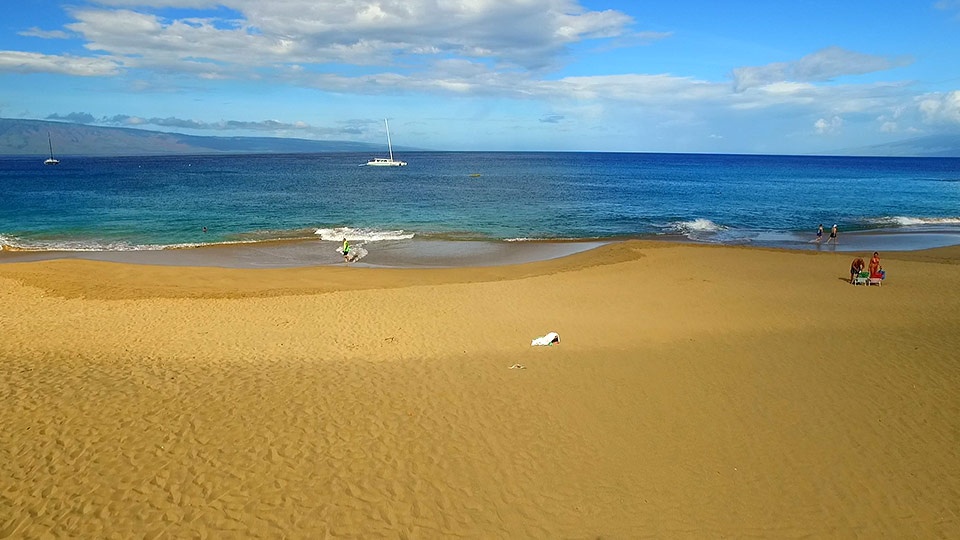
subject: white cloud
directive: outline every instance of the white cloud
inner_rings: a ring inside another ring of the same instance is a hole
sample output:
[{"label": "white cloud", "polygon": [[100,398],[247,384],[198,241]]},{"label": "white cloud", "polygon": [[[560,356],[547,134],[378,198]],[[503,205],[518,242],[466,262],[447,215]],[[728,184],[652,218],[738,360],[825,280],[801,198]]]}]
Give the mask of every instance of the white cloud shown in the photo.
[{"label": "white cloud", "polygon": [[58,56],[35,53],[14,51],[0,51],[0,73],[7,72],[26,74],[31,73],[53,73],[77,76],[105,76],[114,75],[119,72],[121,66],[118,62],[108,58],[82,57],[67,55]]},{"label": "white cloud", "polygon": [[212,8],[222,3],[218,0],[95,0],[97,4],[106,6],[125,7],[141,7],[164,8],[192,8],[197,9]]},{"label": "white cloud", "polygon": [[27,30],[18,32],[18,35],[29,37],[36,37],[46,39],[66,39],[70,37],[66,32],[59,30],[43,30],[37,27],[32,27]]},{"label": "white cloud", "polygon": [[815,105],[820,98],[828,98],[843,93],[843,89],[832,89],[829,93],[814,85],[806,83],[777,82],[754,88],[744,92],[734,93],[730,97],[730,104],[732,108],[740,110],[761,109],[779,106],[800,106],[807,107]]},{"label": "white cloud", "polygon": [[838,133],[841,129],[843,125],[843,121],[839,116],[834,116],[828,119],[820,118],[814,123],[814,127],[817,134],[824,135],[830,135]]},{"label": "white cloud", "polygon": [[793,64],[793,76],[799,81],[826,81],[843,75],[855,75],[887,70],[908,64],[913,61],[905,57],[897,58],[891,58],[860,53],[843,49],[839,47],[829,47],[805,56]]},{"label": "white cloud", "polygon": [[97,122],[96,120],[90,113],[77,112],[65,114],[66,115],[55,114],[49,115],[47,119],[67,121],[74,123],[88,124]]},{"label": "white cloud", "polygon": [[639,103],[652,106],[657,105],[695,101],[702,103],[721,100],[730,93],[723,85],[686,77],[680,77],[664,74],[654,75],[628,74],[584,77],[569,77],[554,81],[535,82],[529,85],[531,92],[538,95],[559,98],[566,97],[585,100],[602,99]]},{"label": "white cloud", "polygon": [[939,124],[960,125],[960,91],[954,91],[946,93],[933,93],[924,95],[917,98],[917,106],[925,122],[932,124]]},{"label": "white cloud", "polygon": [[960,19],[960,0],[939,0],[933,5],[938,10],[954,12],[954,17]]},{"label": "white cloud", "polygon": [[[558,70],[570,51],[599,51],[645,44],[672,36],[671,32],[638,32],[633,19],[620,11],[587,9],[583,0],[78,0],[67,11],[74,20],[61,31],[32,28],[20,34],[42,38],[79,37],[91,56],[58,56],[0,50],[0,72],[112,75],[128,72],[127,88],[155,92],[179,90],[187,79],[245,79],[353,95],[413,95],[489,97],[537,101],[531,108],[539,121],[607,125],[635,118],[649,121],[649,127],[702,125],[704,139],[717,129],[706,125],[718,119],[731,125],[753,126],[775,120],[797,133],[826,135],[844,129],[848,134],[867,122],[872,131],[898,129],[903,132],[922,122],[960,124],[956,94],[930,94],[916,100],[908,83],[854,84],[842,77],[883,71],[907,64],[909,59],[865,54],[832,46],[792,60],[733,69],[733,82],[662,73],[625,72],[563,77]],[[194,123],[188,129],[229,129],[291,131],[298,128],[263,122],[250,125]],[[129,117],[124,122],[148,122],[170,128],[180,120]],[[190,15],[177,17],[170,8],[191,8]],[[586,47],[573,46],[592,39],[603,40]],[[909,109],[901,119],[896,108]]]},{"label": "white cloud", "polygon": [[403,2],[376,0],[342,0],[336,3],[299,0],[264,2],[257,0],[222,0],[216,3],[237,14],[232,20],[215,17],[167,20],[147,9],[165,7],[210,7],[214,2],[195,0],[112,0],[99,3],[117,7],[142,6],[137,9],[74,8],[71,12],[77,22],[66,26],[86,39],[90,49],[140,58],[139,65],[164,65],[174,69],[179,61],[198,58],[231,64],[259,66],[284,63],[392,65],[423,56],[486,59],[527,69],[539,69],[555,63],[568,45],[588,39],[611,38],[627,34],[633,19],[617,10],[589,11],[574,0],[407,0]]},{"label": "white cloud", "polygon": [[158,117],[146,118],[122,114],[105,117],[97,117],[85,112],[72,112],[72,113],[48,115],[48,119],[69,121],[77,123],[127,127],[139,127],[152,126],[177,130],[241,132],[261,132],[275,134],[283,133],[327,137],[338,136],[355,129],[349,126],[340,128],[325,128],[313,126],[302,121],[286,122],[275,120],[249,121],[233,120],[223,120],[211,122],[173,117]]},{"label": "white cloud", "polygon": [[[809,123],[818,118],[846,117],[866,119],[894,113],[913,97],[907,84],[819,85],[811,83],[780,82],[735,93],[728,83],[664,74],[653,75],[631,74],[567,77],[554,80],[543,80],[521,71],[499,71],[483,63],[464,60],[448,60],[431,64],[423,74],[378,73],[353,77],[327,73],[320,74],[293,67],[284,71],[282,76],[288,83],[334,92],[397,95],[404,92],[497,97],[545,102],[555,111],[564,111],[568,119],[588,117],[618,119],[629,115],[659,118],[679,125],[705,122],[709,118],[749,118],[753,115],[770,115],[771,108],[779,118],[810,118]],[[824,119],[823,134],[836,126]]]},{"label": "white cloud", "polygon": [[[887,111],[876,118],[876,122],[880,124],[879,131],[882,133],[896,133],[901,131],[901,119],[907,119],[911,110],[902,104],[891,108]],[[916,113],[916,108],[911,111]]]},{"label": "white cloud", "polygon": [[854,52],[837,47],[828,47],[792,62],[773,63],[763,66],[734,68],[733,72],[734,84],[737,91],[743,91],[750,88],[784,82],[818,82],[827,81],[846,75],[856,75],[887,70],[908,64],[913,61],[905,57],[891,58]]}]

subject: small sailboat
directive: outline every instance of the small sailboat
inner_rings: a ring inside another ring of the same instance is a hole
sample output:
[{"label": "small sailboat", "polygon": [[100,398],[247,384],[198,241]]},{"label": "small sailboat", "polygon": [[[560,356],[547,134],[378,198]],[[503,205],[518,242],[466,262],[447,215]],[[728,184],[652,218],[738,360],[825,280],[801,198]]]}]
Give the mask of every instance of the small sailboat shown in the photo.
[{"label": "small sailboat", "polygon": [[392,143],[390,138],[389,127],[386,118],[384,121],[387,135],[389,155],[389,158],[373,158],[366,163],[367,166],[407,166],[406,162],[394,159],[392,149]]},{"label": "small sailboat", "polygon": [[44,165],[57,165],[61,162],[54,158],[52,147],[52,142],[51,137],[48,131],[48,144],[50,153],[50,157],[44,161]]}]

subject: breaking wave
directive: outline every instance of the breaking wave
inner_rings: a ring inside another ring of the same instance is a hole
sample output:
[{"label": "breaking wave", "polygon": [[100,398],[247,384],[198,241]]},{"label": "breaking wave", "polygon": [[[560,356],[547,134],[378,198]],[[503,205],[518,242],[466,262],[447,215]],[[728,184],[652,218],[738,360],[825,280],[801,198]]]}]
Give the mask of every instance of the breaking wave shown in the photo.
[{"label": "breaking wave", "polygon": [[727,229],[727,226],[719,225],[708,219],[698,218],[693,220],[676,222],[671,224],[671,228],[675,231],[684,234],[706,233],[723,231]]},{"label": "breaking wave", "polygon": [[357,242],[370,242],[390,240],[405,240],[414,238],[415,234],[400,230],[384,230],[364,228],[342,227],[334,228],[318,228],[314,234],[319,236],[321,240],[336,241],[342,241],[345,237],[348,241]]},{"label": "breaking wave", "polygon": [[882,217],[867,219],[866,222],[871,225],[883,227],[906,227],[928,225],[960,225],[960,217],[949,217],[939,218],[921,217],[899,216],[885,216]]}]

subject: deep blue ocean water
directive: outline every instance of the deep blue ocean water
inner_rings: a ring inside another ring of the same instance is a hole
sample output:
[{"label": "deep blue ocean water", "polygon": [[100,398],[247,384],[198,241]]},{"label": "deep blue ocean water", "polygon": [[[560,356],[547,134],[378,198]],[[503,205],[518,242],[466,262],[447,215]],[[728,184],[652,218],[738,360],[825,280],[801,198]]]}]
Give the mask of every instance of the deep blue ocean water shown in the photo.
[{"label": "deep blue ocean water", "polygon": [[363,167],[369,154],[228,155],[103,158],[65,156],[60,166],[44,166],[38,158],[0,157],[0,243],[9,248],[46,251],[73,250],[130,250],[295,238],[340,238],[371,240],[397,238],[486,240],[681,237],[703,242],[804,247],[822,222],[827,230],[836,222],[844,239],[847,234],[917,233],[914,238],[938,238],[933,244],[960,244],[960,159],[845,157],[583,153],[414,153],[397,156],[410,164],[402,168]]}]

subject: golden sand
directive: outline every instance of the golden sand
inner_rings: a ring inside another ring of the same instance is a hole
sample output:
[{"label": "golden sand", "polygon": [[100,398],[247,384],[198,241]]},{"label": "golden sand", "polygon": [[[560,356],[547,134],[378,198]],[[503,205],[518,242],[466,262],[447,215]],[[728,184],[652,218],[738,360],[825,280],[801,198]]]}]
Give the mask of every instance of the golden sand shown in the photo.
[{"label": "golden sand", "polygon": [[[58,536],[90,538],[170,537],[637,537],[959,537],[960,524],[960,248],[883,255],[888,277],[881,288],[848,285],[849,259],[865,255],[625,242],[557,260],[494,268],[396,270],[331,267],[273,270],[156,267],[73,260],[0,265],[0,538]],[[559,332],[561,344],[532,348],[529,341],[550,331]]]}]

